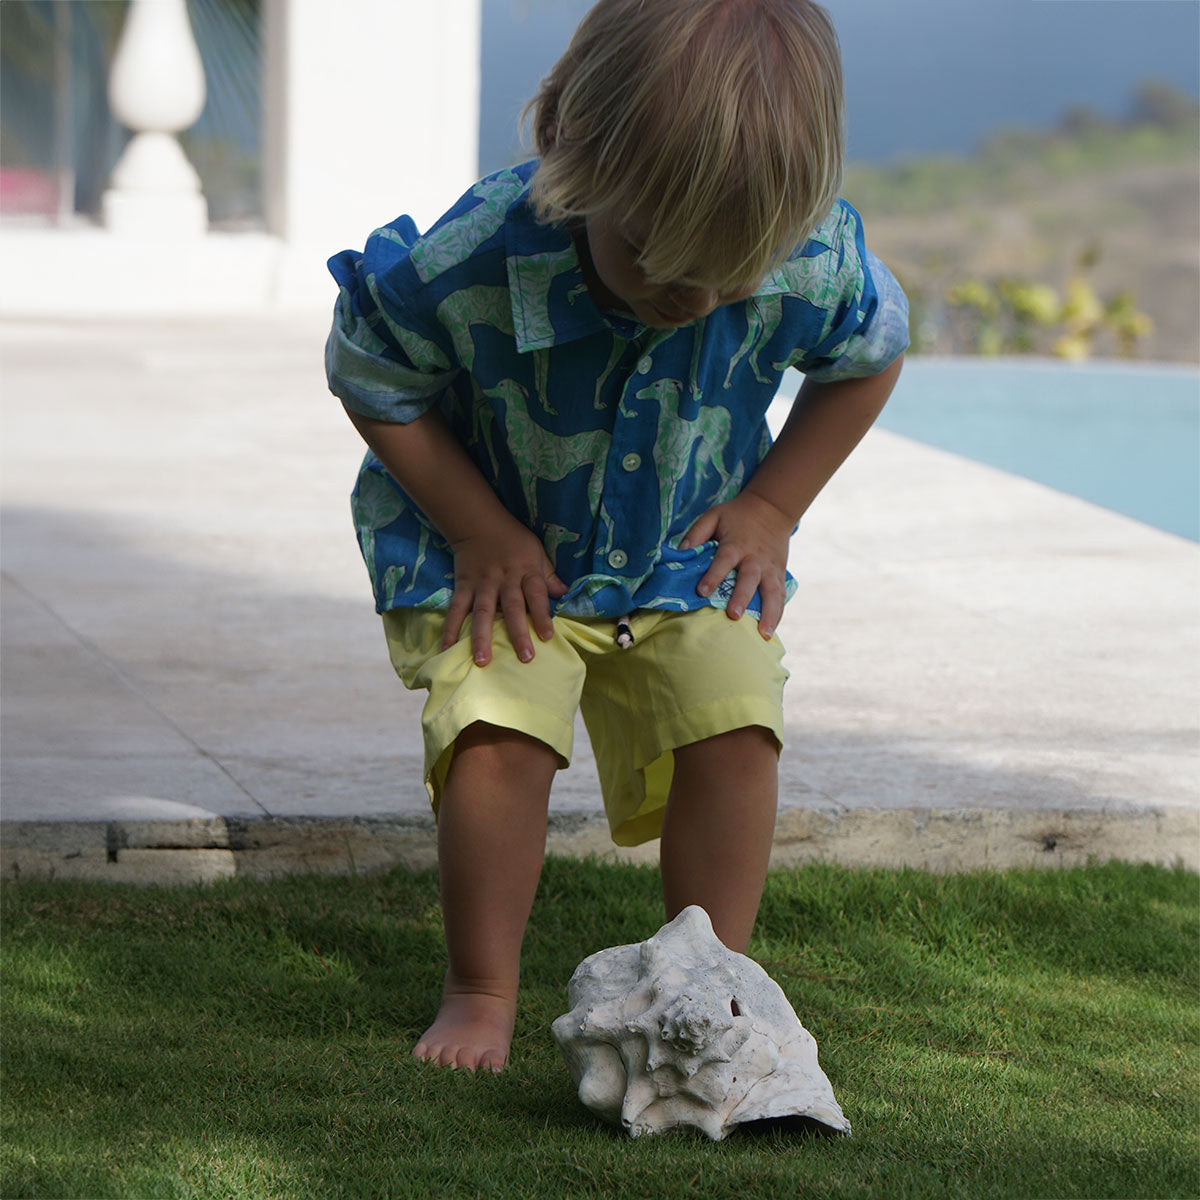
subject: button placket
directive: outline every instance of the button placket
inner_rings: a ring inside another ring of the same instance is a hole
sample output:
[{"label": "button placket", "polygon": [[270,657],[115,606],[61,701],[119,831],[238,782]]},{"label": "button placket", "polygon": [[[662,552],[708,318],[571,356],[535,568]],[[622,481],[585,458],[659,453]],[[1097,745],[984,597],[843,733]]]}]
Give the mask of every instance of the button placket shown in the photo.
[{"label": "button placket", "polygon": [[[619,409],[618,423],[613,430],[614,441],[610,471],[619,464],[621,474],[610,473],[609,481],[616,510],[633,511],[638,507],[632,500],[637,491],[646,485],[628,477],[639,471],[644,461],[642,454],[636,450],[623,448],[618,444],[624,440],[627,448],[630,441],[636,445],[641,440],[639,426],[644,423],[645,417],[638,417],[641,407],[636,400],[639,389],[645,386],[645,379],[638,380],[635,376],[649,376],[655,367],[652,356],[647,352],[638,359],[634,376],[627,379]],[[617,547],[602,553],[609,569],[620,572],[629,566],[631,551]]]}]

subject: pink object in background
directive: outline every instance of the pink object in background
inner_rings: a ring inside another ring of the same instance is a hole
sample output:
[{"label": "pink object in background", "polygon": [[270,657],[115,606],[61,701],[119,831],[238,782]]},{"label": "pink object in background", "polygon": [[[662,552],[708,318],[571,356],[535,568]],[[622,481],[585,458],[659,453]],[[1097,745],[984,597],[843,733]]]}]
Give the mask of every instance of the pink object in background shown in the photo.
[{"label": "pink object in background", "polygon": [[52,172],[26,167],[0,168],[0,213],[6,214],[55,216],[58,210],[58,185]]}]

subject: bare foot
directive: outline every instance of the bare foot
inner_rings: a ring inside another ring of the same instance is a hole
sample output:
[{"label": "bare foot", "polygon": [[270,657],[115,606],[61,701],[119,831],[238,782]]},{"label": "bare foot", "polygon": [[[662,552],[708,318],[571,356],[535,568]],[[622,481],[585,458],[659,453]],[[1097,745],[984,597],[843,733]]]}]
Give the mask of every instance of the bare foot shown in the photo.
[{"label": "bare foot", "polygon": [[515,1000],[488,993],[455,992],[447,985],[439,1012],[434,1022],[414,1046],[413,1055],[424,1060],[455,1068],[477,1069],[486,1068],[497,1073],[506,1065],[515,1022]]}]

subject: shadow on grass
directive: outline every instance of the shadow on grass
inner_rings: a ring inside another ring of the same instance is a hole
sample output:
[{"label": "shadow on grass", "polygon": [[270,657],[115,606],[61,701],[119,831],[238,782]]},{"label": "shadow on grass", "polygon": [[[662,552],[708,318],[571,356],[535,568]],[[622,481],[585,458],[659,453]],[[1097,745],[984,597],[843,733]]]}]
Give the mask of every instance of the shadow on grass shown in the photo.
[{"label": "shadow on grass", "polygon": [[[566,1008],[565,981],[586,953],[652,933],[661,920],[656,870],[549,860],[531,922],[513,1066],[497,1078],[443,1070],[411,1059],[409,1047],[436,1007],[444,963],[435,876],[396,872],[375,878],[236,881],[203,888],[155,890],[22,883],[4,886],[5,1030],[2,1195],[123,1196],[579,1195],[581,1190],[623,1196],[790,1194],[871,1195],[1181,1195],[1194,1175],[1196,877],[1144,867],[948,877],[816,867],[771,875],[755,947],[811,1032],[856,1136],[830,1141],[778,1125],[736,1131],[719,1145],[690,1130],[635,1142],[582,1109],[548,1028]],[[1094,942],[1107,942],[1112,970],[1105,970]]]}]

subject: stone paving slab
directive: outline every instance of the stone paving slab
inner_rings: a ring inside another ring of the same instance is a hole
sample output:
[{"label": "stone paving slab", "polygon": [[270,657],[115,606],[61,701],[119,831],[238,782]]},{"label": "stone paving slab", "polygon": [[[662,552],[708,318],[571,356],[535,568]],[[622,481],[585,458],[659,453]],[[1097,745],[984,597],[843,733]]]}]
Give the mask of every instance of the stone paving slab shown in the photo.
[{"label": "stone paving slab", "polygon": [[[20,821],[1,824],[0,867],[4,878],[84,879],[124,883],[190,883],[238,876],[265,879],[301,873],[354,874],[404,867],[421,871],[436,866],[436,835],[428,816],[332,817],[245,820],[204,817],[177,821],[54,822]],[[789,868],[820,860],[867,867],[909,866],[934,871],[997,869],[1018,866],[1064,867],[1113,858],[1197,867],[1195,857],[1185,851],[1200,835],[1196,813],[1185,809],[1078,810],[863,808],[841,810],[788,804],[781,808],[771,865]],[[601,815],[555,811],[551,816],[547,847],[551,854],[598,857],[648,863],[656,860],[656,842],[631,850],[613,849]]]},{"label": "stone paving slab", "polygon": [[[5,875],[103,878],[145,882],[430,865],[435,837],[420,777],[419,696],[405,692],[392,675],[349,524],[347,495],[362,448],[320,373],[324,318],[286,320],[0,324],[3,439],[0,871]],[[1200,547],[1032,483],[875,430],[813,507],[792,547],[799,589],[782,626],[790,672],[776,863],[835,860],[951,869],[1120,857],[1200,866]],[[611,853],[585,734],[577,724],[577,761],[554,785],[549,849],[563,853]],[[921,363],[911,362],[900,387],[920,386]]]}]

